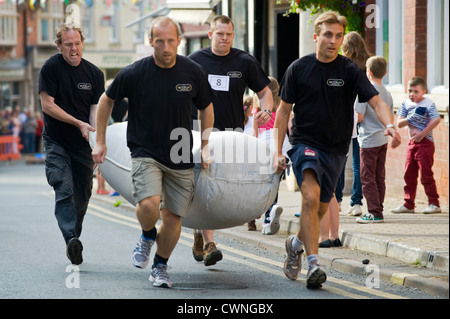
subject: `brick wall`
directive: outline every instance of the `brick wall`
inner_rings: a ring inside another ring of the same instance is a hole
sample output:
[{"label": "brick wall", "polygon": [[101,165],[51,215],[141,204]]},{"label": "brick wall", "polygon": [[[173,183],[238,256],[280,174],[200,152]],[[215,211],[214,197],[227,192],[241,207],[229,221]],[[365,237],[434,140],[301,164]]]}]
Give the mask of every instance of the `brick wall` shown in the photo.
[{"label": "brick wall", "polygon": [[415,76],[422,76],[426,81],[427,73],[427,0],[405,0],[404,45],[404,74],[405,82]]},{"label": "brick wall", "polygon": [[[404,6],[405,10],[404,33],[404,56],[403,60],[404,66],[404,74],[405,82],[414,76],[423,76],[426,80],[427,74],[427,0],[405,0]],[[442,120],[440,124],[433,132],[436,149],[435,154],[435,162],[433,168],[434,175],[440,197],[440,204],[443,209],[448,211],[449,207],[449,137],[448,118],[447,121]],[[389,147],[386,164],[386,184],[388,193],[403,198],[403,192],[404,182],[403,178],[406,153],[406,146],[409,138],[407,128],[403,128],[398,131],[402,136],[402,145],[394,150]],[[364,35],[368,48],[372,53],[376,52],[376,29],[365,26]],[[448,94],[442,101],[442,97],[430,97],[436,104],[442,114],[448,113]],[[427,203],[427,198],[419,179],[418,184],[416,202]],[[406,96],[397,92],[391,92],[396,102],[394,106],[395,110],[399,105]],[[367,4],[375,4],[376,0],[367,0]],[[406,83],[404,85],[406,93]]]},{"label": "brick wall", "polygon": [[[449,147],[448,143],[449,139],[449,135],[448,122],[447,125],[443,119],[439,125],[433,132],[435,146],[435,161],[433,167],[434,177],[436,181],[438,192],[440,196],[440,204],[443,209],[448,211],[449,207]],[[404,182],[403,177],[406,154],[406,148],[409,137],[407,128],[403,128],[398,130],[402,137],[402,144],[394,150],[389,147],[386,163],[386,179],[387,193],[403,198],[403,192]],[[420,174],[417,189],[416,204],[420,202],[428,203],[423,187],[420,182]]]},{"label": "brick wall", "polygon": [[[371,54],[375,54],[376,52],[376,28],[372,27],[369,28],[365,21],[372,12],[365,12],[364,19],[364,32],[363,36],[365,40],[367,48]],[[372,5],[376,4],[376,0],[367,0],[366,3],[368,5]]]}]

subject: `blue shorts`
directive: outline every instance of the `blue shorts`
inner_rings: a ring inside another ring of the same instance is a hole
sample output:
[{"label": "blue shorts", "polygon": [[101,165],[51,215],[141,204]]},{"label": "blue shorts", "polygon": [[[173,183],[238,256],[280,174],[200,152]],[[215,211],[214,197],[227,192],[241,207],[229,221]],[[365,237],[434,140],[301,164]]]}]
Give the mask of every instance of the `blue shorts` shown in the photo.
[{"label": "blue shorts", "polygon": [[292,168],[298,184],[300,188],[303,181],[303,171],[306,169],[312,169],[316,174],[320,190],[320,202],[329,203],[333,196],[341,173],[346,161],[346,155],[335,155],[323,152],[303,144],[295,144],[290,151],[287,152],[292,162]]}]

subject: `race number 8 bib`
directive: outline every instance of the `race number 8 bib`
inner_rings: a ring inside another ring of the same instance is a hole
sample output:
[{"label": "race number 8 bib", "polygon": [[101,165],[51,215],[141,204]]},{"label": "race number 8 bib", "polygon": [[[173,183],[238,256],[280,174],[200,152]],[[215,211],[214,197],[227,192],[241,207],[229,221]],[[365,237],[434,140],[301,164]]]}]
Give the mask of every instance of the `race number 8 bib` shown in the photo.
[{"label": "race number 8 bib", "polygon": [[224,76],[208,74],[208,80],[212,89],[218,91],[229,91],[229,76]]}]

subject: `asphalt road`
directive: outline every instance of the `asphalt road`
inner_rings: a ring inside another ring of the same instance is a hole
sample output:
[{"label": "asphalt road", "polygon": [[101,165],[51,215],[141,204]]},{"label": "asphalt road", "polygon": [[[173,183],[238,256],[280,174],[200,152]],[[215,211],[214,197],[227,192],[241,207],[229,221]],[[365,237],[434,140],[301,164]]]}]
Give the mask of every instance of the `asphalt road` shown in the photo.
[{"label": "asphalt road", "polygon": [[[201,263],[195,262],[192,256],[192,230],[184,228],[179,242],[169,262],[169,274],[173,283],[173,289],[154,288],[148,280],[150,269],[136,269],[131,264],[131,253],[140,235],[140,228],[134,215],[124,209],[108,206],[101,202],[91,201],[85,220],[81,239],[84,245],[83,262],[80,266],[71,266],[65,254],[65,245],[53,214],[54,204],[53,192],[46,182],[43,165],[25,165],[22,161],[12,164],[0,163],[0,298],[5,299],[118,299],[141,298],[158,300],[170,299],[169,313],[196,311],[206,313],[208,303],[212,305],[209,314],[229,312],[231,305],[245,304],[250,312],[250,301],[266,312],[271,304],[271,312],[281,311],[280,300],[303,299],[416,299],[435,298],[417,290],[395,285],[383,284],[379,287],[369,287],[367,278],[331,270],[327,273],[329,278],[321,290],[307,290],[305,283],[306,270],[297,281],[291,281],[284,276],[282,269],[285,256],[217,235],[218,246],[224,254],[224,259],[214,266],[206,267]],[[193,308],[202,305],[204,299],[204,308]],[[155,247],[151,254],[153,259]]]}]

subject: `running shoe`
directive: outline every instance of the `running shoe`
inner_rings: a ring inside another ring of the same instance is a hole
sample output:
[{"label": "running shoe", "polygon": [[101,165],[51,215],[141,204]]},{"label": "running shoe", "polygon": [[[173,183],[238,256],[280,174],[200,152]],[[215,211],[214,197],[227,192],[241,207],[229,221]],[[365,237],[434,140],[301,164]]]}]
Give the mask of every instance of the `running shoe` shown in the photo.
[{"label": "running shoe", "polygon": [[171,288],[172,286],[172,282],[169,277],[167,271],[168,266],[163,264],[158,264],[157,266],[153,268],[149,277],[149,281],[153,283],[153,286],[158,287],[167,288]]},{"label": "running shoe", "polygon": [[270,212],[270,234],[275,234],[279,231],[280,227],[280,215],[282,214],[283,210],[283,208],[277,205],[274,205]]},{"label": "running shoe", "polygon": [[321,268],[319,264],[312,264],[314,265],[310,265],[307,274],[307,278],[306,282],[307,284],[307,288],[312,289],[317,289],[322,287],[322,283],[326,282],[327,277],[325,272],[322,267]]},{"label": "running shoe", "polygon": [[147,240],[142,236],[141,236],[132,254],[132,263],[135,267],[144,269],[148,264],[149,262],[149,257],[151,248],[154,243],[154,240]]},{"label": "running shoe", "polygon": [[284,273],[288,278],[292,280],[296,280],[301,270],[302,260],[301,260],[303,251],[304,253],[303,246],[300,250],[292,249],[292,241],[296,235],[290,235],[286,240],[285,246],[286,248],[287,256],[283,266]]}]

